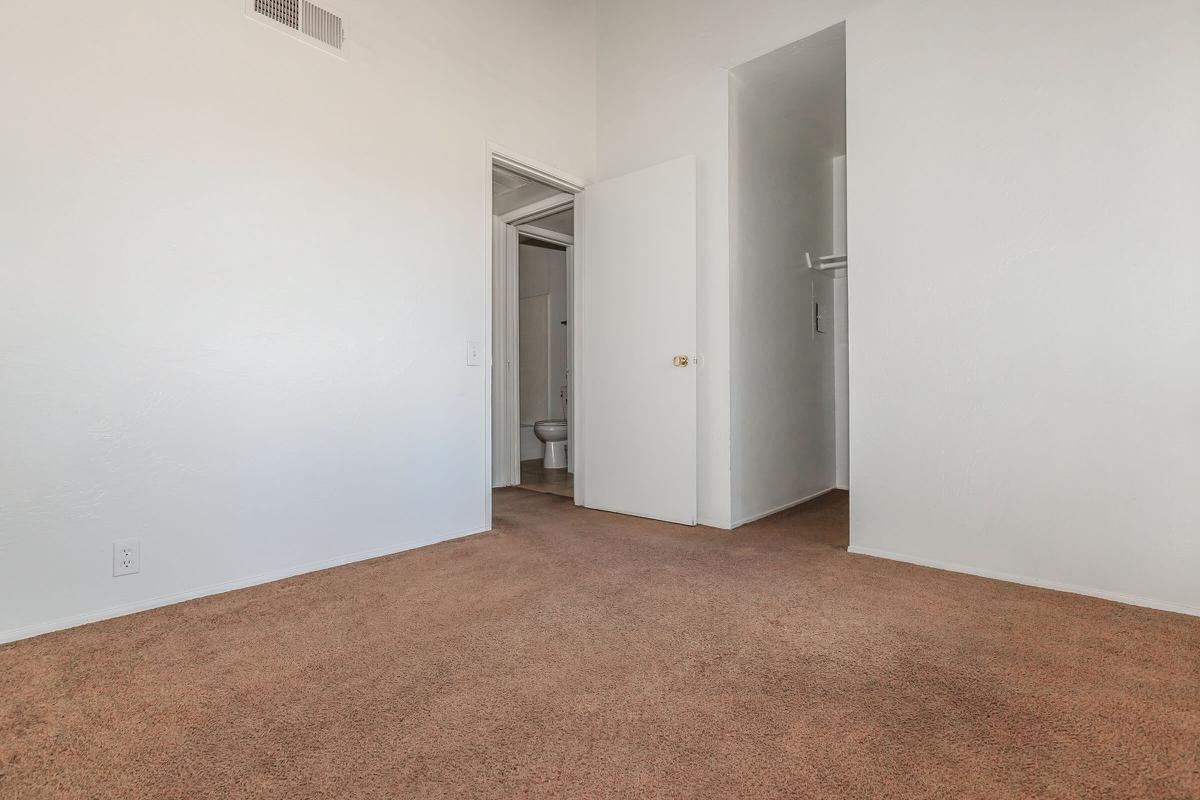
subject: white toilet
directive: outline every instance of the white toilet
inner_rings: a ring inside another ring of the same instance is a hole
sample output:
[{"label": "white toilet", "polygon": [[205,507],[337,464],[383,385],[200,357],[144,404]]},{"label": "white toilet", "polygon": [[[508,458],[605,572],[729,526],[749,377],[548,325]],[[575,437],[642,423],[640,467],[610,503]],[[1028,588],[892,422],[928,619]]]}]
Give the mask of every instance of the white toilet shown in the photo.
[{"label": "white toilet", "polygon": [[568,434],[567,420],[563,419],[537,421],[534,426],[534,433],[539,440],[544,443],[544,455],[543,464],[545,469],[563,469],[567,467],[567,455],[566,451]]}]

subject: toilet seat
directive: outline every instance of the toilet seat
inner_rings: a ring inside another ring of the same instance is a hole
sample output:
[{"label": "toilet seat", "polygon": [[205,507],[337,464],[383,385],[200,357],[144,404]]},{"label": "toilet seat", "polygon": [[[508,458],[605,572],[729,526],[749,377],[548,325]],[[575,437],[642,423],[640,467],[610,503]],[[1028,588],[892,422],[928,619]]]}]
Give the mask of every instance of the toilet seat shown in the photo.
[{"label": "toilet seat", "polygon": [[553,435],[557,436],[565,433],[567,429],[567,424],[566,420],[543,420],[535,423],[534,428],[535,434]]}]

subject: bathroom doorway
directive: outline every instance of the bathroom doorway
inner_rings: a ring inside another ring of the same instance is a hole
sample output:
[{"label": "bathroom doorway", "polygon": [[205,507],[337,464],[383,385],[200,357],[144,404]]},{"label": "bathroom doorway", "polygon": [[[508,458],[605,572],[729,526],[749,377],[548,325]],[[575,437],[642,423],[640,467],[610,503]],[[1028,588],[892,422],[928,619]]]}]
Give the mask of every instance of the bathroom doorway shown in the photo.
[{"label": "bathroom doorway", "polygon": [[[492,231],[486,270],[491,316],[485,350],[493,359],[487,374],[487,485],[491,488],[521,486],[520,387],[520,261],[522,236],[566,247],[571,313],[555,320],[570,341],[561,419],[550,417],[532,428],[542,448],[542,470],[568,479],[575,505],[688,525],[696,524],[697,484],[698,329],[697,324],[697,167],[695,157],[684,156],[587,185],[543,167],[535,167],[488,146],[486,221]],[[551,218],[569,208],[571,233],[553,229]],[[630,452],[656,452],[655,459],[630,458]],[[526,458],[526,474],[537,466]],[[491,516],[492,492],[485,499]]]},{"label": "bathroom doorway", "polygon": [[493,253],[493,393],[492,414],[493,488],[517,486],[523,489],[574,498],[572,437],[573,293],[575,214],[573,193],[502,164],[492,164]]}]

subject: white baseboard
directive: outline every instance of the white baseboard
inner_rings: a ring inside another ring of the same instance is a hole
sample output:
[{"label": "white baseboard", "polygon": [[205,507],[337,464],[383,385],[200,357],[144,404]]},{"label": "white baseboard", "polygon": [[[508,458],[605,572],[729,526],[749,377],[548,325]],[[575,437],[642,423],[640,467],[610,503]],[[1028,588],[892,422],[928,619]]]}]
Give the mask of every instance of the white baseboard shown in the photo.
[{"label": "white baseboard", "polygon": [[908,556],[876,549],[849,545],[848,552],[852,553],[986,578],[1051,590],[1077,594],[1142,607],[1200,617],[1200,608],[1171,602],[1097,589],[1089,587],[1016,575],[958,564]]},{"label": "white baseboard", "polygon": [[436,536],[400,547],[388,546],[284,568],[149,599],[69,616],[21,627],[0,631],[0,644],[27,638],[82,625],[254,586],[348,564],[394,554],[485,532],[492,529],[487,528]]},{"label": "white baseboard", "polygon": [[834,491],[837,487],[831,487],[765,511],[748,516],[734,522],[732,527],[735,528],[757,521],[813,500],[830,492]]}]

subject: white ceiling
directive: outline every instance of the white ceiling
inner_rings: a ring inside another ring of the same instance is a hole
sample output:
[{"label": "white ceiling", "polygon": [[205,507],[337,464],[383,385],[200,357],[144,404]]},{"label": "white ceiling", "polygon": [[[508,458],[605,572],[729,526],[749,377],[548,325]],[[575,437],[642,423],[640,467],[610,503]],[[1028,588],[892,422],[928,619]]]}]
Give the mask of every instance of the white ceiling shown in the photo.
[{"label": "white ceiling", "polygon": [[498,166],[493,168],[493,197],[498,196],[505,193],[516,190],[533,182],[532,179]]},{"label": "white ceiling", "polygon": [[567,209],[551,216],[543,218],[532,223],[530,223],[536,227],[547,229],[561,234],[574,235],[574,227],[573,223],[574,213],[574,209]]},{"label": "white ceiling", "polygon": [[560,190],[506,169],[493,166],[493,213],[500,215],[559,194]]}]

